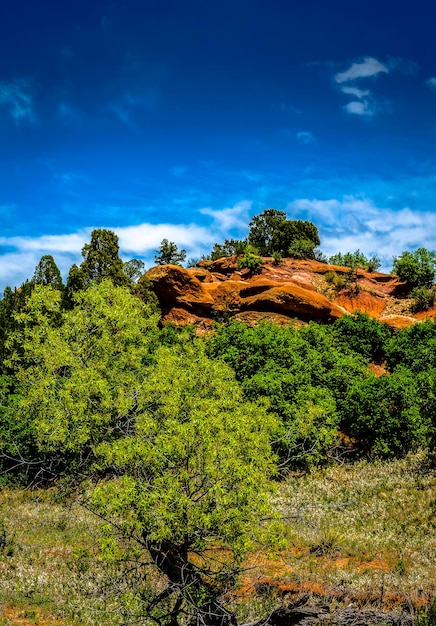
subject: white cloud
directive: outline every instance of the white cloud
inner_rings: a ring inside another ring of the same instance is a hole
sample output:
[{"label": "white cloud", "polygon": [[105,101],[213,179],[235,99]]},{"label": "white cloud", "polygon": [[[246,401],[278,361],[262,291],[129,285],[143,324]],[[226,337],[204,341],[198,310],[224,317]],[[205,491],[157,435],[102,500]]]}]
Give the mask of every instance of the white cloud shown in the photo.
[{"label": "white cloud", "polygon": [[[241,229],[246,228],[249,220],[249,213],[251,209],[251,202],[243,201],[231,207],[218,210],[216,210],[209,208],[200,209],[200,213],[212,217],[214,221],[214,230],[221,234],[229,234],[229,231],[236,229]],[[216,241],[216,234],[213,240]]]},{"label": "white cloud", "polygon": [[45,235],[37,238],[25,237],[0,237],[0,246],[6,246],[15,248],[23,252],[37,250],[43,254],[49,252],[75,253],[81,250],[82,246],[88,241],[91,229],[86,229],[73,234],[57,235]]},{"label": "white cloud", "polygon": [[[119,236],[120,256],[125,259],[136,257],[142,258],[148,267],[154,265],[154,254],[164,237],[174,242],[181,248],[186,249],[188,258],[198,258],[203,254],[209,252],[214,243],[228,237],[233,236],[233,230],[247,229],[251,202],[241,202],[232,207],[216,210],[209,208],[201,209],[200,213],[211,218],[211,226],[201,226],[195,223],[183,224],[162,223],[158,224],[144,223],[126,227],[110,228]],[[7,250],[0,257],[0,291],[8,284],[18,286],[25,280],[32,277],[35,267],[42,255],[51,254],[65,279],[72,264],[82,262],[81,250],[84,244],[90,241],[92,226],[70,234],[54,235],[45,235],[38,237],[0,237],[0,246]]]},{"label": "white cloud", "polygon": [[344,109],[350,114],[354,114],[362,116],[367,116],[372,117],[375,113],[375,106],[365,99],[364,101],[353,101],[344,106]]},{"label": "white cloud", "polygon": [[144,223],[139,225],[117,228],[113,229],[119,237],[120,249],[122,253],[126,253],[143,256],[146,256],[158,248],[161,242],[164,238],[174,242],[180,247],[186,248],[191,256],[195,256],[198,250],[202,249],[202,244],[209,247],[215,240],[214,236],[209,229],[193,224],[171,224],[167,223],[155,224]]},{"label": "white cloud", "polygon": [[30,88],[27,81],[22,79],[11,82],[0,82],[0,105],[5,105],[9,113],[17,124],[25,121],[30,122],[34,122],[35,118],[33,108],[33,99]]},{"label": "white cloud", "polygon": [[354,83],[354,81],[373,77],[381,73],[385,73],[389,74],[389,68],[373,57],[366,57],[362,62],[354,63],[346,71],[338,73],[334,76],[334,80],[339,89],[345,94],[357,98],[343,107],[347,113],[357,115],[363,117],[373,117],[379,108],[370,90],[357,87]]},{"label": "white cloud", "polygon": [[287,210],[292,219],[304,218],[312,221],[320,228],[321,248],[329,256],[338,252],[354,251],[358,248],[368,256],[376,255],[381,258],[385,270],[390,272],[393,257],[405,250],[413,250],[422,246],[432,250],[436,250],[436,237],[435,233],[436,215],[430,211],[412,211],[408,206],[400,210],[376,206],[372,200],[353,196],[346,196],[340,200],[298,199],[288,205]]},{"label": "white cloud", "polygon": [[308,144],[316,142],[316,138],[315,137],[311,132],[307,131],[299,131],[296,136],[298,140],[302,143],[307,145]]},{"label": "white cloud", "polygon": [[339,84],[346,82],[353,81],[357,79],[375,76],[380,73],[389,73],[389,69],[373,57],[366,57],[361,63],[353,63],[348,70],[335,74],[335,81]]},{"label": "white cloud", "polygon": [[347,87],[343,86],[345,87],[341,87],[341,91],[346,94],[352,95],[360,99],[362,99],[370,95],[370,91],[368,90],[362,90],[358,88],[354,87]]},{"label": "white cloud", "polygon": [[424,83],[432,90],[436,90],[436,77],[431,77]]}]

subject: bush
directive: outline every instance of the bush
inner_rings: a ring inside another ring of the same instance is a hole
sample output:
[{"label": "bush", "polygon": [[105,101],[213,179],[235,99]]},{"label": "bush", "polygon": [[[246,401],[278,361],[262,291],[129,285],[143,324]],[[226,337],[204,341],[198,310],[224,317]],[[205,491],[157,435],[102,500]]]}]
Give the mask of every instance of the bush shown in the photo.
[{"label": "bush", "polygon": [[343,254],[339,252],[329,258],[329,264],[344,266],[355,269],[360,268],[369,272],[376,271],[381,265],[379,258],[375,256],[368,259],[358,248],[355,252],[348,252],[343,255]]},{"label": "bush", "polygon": [[386,325],[382,324],[377,320],[370,317],[366,314],[359,312],[353,315],[345,315],[333,323],[333,330],[338,342],[343,348],[351,350],[360,354],[366,359],[379,363],[384,360],[386,353],[387,343],[390,337],[390,332]]},{"label": "bush", "polygon": [[257,254],[257,250],[251,245],[247,245],[245,248],[244,253],[238,260],[238,269],[249,269],[252,273],[256,273],[260,271],[263,265],[263,261],[261,257]]},{"label": "bush", "polygon": [[424,287],[417,287],[412,291],[411,296],[414,300],[412,307],[412,312],[426,311],[433,306],[435,301],[436,295],[436,288],[428,289]]},{"label": "bush", "polygon": [[330,271],[325,274],[325,279],[327,283],[332,285],[335,289],[336,291],[340,291],[346,287],[346,282],[345,278],[341,275],[340,275],[333,271]]},{"label": "bush", "polygon": [[288,256],[292,258],[299,259],[314,259],[314,242],[308,239],[298,239],[293,241],[288,250]]},{"label": "bush", "polygon": [[400,256],[394,258],[393,267],[393,273],[397,274],[400,280],[406,282],[411,289],[418,287],[423,287],[429,289],[433,286],[436,270],[436,254],[422,247],[413,252],[404,251]]},{"label": "bush", "polygon": [[390,376],[385,375],[380,377],[370,376],[357,382],[346,397],[347,415],[341,425],[346,433],[356,438],[361,448],[371,456],[386,457],[400,456],[420,447],[427,447],[431,439],[432,431],[432,426],[421,412],[417,398],[419,394],[415,376],[409,371],[403,368],[399,368]]}]

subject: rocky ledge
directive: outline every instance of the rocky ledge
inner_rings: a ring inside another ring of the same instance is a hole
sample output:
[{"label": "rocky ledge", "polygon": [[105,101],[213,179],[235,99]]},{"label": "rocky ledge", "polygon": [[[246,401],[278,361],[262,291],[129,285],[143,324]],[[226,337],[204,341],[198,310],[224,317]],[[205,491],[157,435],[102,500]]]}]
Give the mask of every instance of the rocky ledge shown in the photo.
[{"label": "rocky ledge", "polygon": [[213,327],[214,321],[226,321],[232,318],[254,325],[265,319],[280,324],[313,321],[328,323],[344,315],[358,311],[366,313],[395,328],[405,328],[426,317],[436,318],[436,306],[425,313],[413,315],[410,311],[410,302],[405,296],[405,286],[394,275],[358,270],[351,285],[345,286],[341,285],[349,276],[349,268],[308,260],[283,259],[278,265],[272,259],[264,258],[261,271],[253,275],[248,269],[238,270],[238,257],[234,256],[212,261],[200,261],[195,268],[185,268],[175,265],[162,265],[151,268],[145,275],[152,283],[162,310],[162,323],[170,322],[178,326],[189,324],[196,324],[201,332]]}]

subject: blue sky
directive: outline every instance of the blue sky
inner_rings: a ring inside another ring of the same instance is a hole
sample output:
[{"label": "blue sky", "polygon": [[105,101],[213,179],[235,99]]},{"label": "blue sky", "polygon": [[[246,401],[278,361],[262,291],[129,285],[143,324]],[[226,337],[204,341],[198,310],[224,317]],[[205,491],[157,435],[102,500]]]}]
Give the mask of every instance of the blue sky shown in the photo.
[{"label": "blue sky", "polygon": [[271,206],[286,211],[290,219],[310,219],[319,227],[322,249],[327,255],[360,249],[368,255],[377,254],[389,270],[393,255],[422,246],[436,250],[436,53],[434,33],[436,6],[431,0],[399,3],[394,1],[302,0],[135,0],[95,1],[16,0],[3,10],[0,26],[0,289],[31,277],[41,255],[52,253],[65,278],[71,263],[81,261],[80,250],[94,228],[111,228],[119,235],[122,258],[142,258],[149,267],[164,236],[188,250],[188,257],[198,257],[227,236],[245,237],[250,217]]}]

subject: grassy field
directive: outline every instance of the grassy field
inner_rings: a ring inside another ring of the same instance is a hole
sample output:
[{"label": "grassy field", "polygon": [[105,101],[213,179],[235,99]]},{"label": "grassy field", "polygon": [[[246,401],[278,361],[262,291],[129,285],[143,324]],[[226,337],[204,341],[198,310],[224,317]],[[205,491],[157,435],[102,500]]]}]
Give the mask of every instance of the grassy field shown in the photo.
[{"label": "grassy field", "polygon": [[[341,607],[351,603],[363,608],[374,607],[388,609],[402,607],[413,611],[436,595],[436,480],[434,459],[425,454],[416,454],[400,461],[335,466],[306,475],[292,475],[280,487],[276,505],[284,516],[283,531],[287,546],[276,558],[267,558],[261,553],[252,555],[240,587],[230,601],[237,609],[241,620],[257,619],[284,602],[312,601]],[[116,626],[127,622],[122,608],[131,583],[142,582],[140,569],[121,570],[116,563],[107,564],[100,561],[97,547],[98,521],[81,507],[60,502],[56,491],[23,492],[3,488],[0,498],[0,626],[37,624],[50,626],[94,624]]]}]

